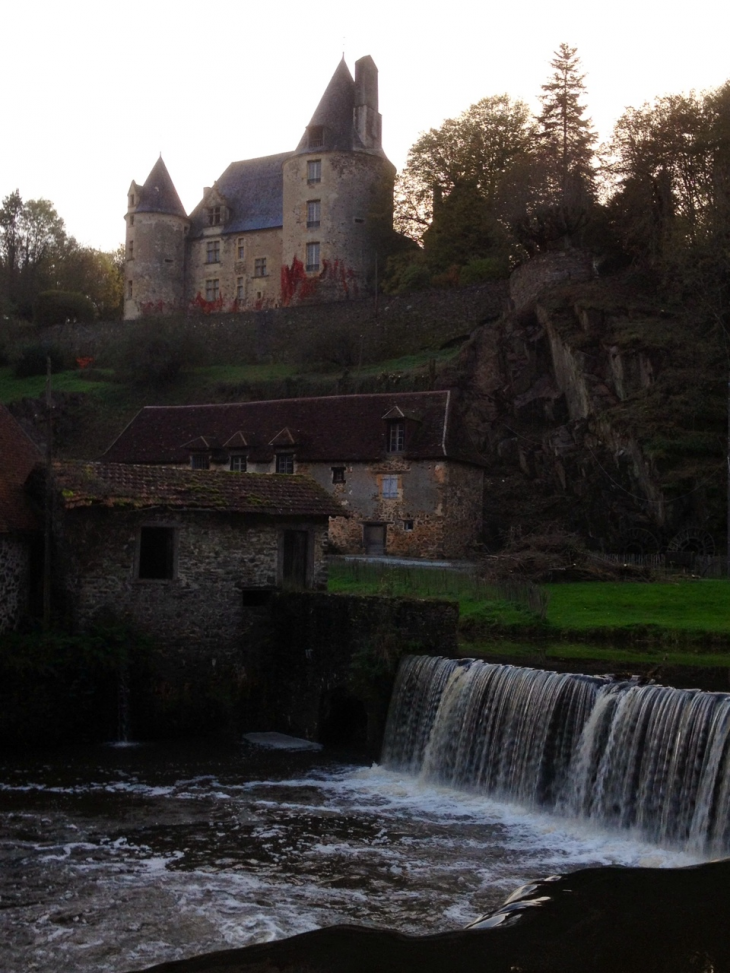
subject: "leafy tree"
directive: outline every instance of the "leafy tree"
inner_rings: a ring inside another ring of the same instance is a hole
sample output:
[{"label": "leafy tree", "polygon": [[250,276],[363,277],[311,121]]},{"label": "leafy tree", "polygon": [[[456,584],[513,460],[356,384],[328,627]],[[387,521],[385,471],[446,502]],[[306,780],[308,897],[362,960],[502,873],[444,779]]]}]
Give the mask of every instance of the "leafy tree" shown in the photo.
[{"label": "leafy tree", "polygon": [[63,221],[49,201],[41,198],[24,203],[17,190],[4,199],[0,208],[0,258],[2,262],[5,301],[17,309],[22,316],[30,317],[34,298],[38,292],[51,286],[54,263],[60,258],[67,240]]},{"label": "leafy tree", "polygon": [[[425,267],[432,277],[446,273],[450,278],[458,279],[460,267],[476,259],[495,255],[496,265],[507,268],[512,244],[506,220],[510,208],[516,174],[532,151],[536,127],[525,104],[506,95],[483,98],[455,119],[447,119],[441,127],[422,134],[410,150],[406,166],[395,182],[395,228],[423,245],[423,254],[415,253],[392,262],[390,278],[385,286],[394,293],[402,287],[401,275],[422,281]],[[411,265],[417,268],[412,274]]]}]

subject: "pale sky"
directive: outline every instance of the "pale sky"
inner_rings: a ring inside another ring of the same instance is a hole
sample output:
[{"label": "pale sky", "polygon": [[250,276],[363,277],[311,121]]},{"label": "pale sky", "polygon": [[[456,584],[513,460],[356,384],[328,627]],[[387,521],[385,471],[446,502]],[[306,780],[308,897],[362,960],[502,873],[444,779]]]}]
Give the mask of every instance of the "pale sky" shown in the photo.
[{"label": "pale sky", "polygon": [[586,76],[589,112],[602,139],[625,108],[664,94],[717,87],[730,77],[730,4],[717,0],[643,0],[588,3],[583,0],[534,0],[497,4],[403,0],[330,3],[174,0],[92,0],[7,0],[0,13],[0,102],[3,124],[0,145],[0,199],[17,188],[24,199],[43,197],[52,200],[68,229],[82,244],[110,249],[123,241],[127,189],[132,179],[142,184],[161,151],[188,213],[230,162],[294,149],[344,51],[351,71],[357,58],[370,53],[379,68],[384,148],[399,170],[419,133],[459,113],[484,96],[506,92],[537,109],[540,86],[550,74],[549,61],[561,41],[577,47]]}]

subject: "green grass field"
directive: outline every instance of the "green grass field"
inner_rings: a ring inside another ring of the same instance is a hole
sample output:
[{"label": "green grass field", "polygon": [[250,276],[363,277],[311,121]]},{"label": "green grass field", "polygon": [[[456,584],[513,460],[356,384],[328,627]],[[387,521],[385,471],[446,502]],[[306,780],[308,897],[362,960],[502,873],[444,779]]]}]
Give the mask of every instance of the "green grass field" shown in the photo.
[{"label": "green grass field", "polygon": [[547,586],[550,596],[547,620],[550,628],[577,631],[599,628],[615,628],[624,629],[634,626],[655,626],[674,631],[700,631],[730,634],[730,582],[723,580],[686,581],[653,583],[610,582],[565,584]]}]

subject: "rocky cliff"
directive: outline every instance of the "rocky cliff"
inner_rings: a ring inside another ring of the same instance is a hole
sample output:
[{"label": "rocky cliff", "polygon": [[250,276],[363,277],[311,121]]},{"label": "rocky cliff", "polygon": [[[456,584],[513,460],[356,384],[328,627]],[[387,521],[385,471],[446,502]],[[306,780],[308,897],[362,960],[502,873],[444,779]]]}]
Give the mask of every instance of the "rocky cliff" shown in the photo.
[{"label": "rocky cliff", "polygon": [[727,361],[718,335],[692,306],[666,308],[627,279],[596,279],[584,255],[577,254],[571,262],[558,255],[532,261],[513,278],[511,311],[475,330],[450,377],[462,392],[462,420],[470,427],[475,446],[489,459],[486,499],[486,548],[495,551],[516,534],[544,531],[550,525],[577,532],[597,549],[650,553],[665,549],[712,553],[724,544]]}]

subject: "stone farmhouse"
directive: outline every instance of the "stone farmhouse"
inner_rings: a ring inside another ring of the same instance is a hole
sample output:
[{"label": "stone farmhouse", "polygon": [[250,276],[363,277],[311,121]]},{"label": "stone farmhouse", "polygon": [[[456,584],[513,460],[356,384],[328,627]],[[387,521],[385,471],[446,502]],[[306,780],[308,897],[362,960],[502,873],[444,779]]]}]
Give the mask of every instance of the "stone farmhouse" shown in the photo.
[{"label": "stone farmhouse", "polygon": [[26,435],[6,407],[0,404],[0,456],[2,460],[0,472],[0,633],[14,629],[27,610],[33,582],[34,568],[42,541],[42,522],[24,490],[24,484],[30,472],[41,457],[37,448]]},{"label": "stone farmhouse", "polygon": [[143,184],[130,183],[126,219],[126,263],[125,320],[154,313],[167,313],[197,305],[203,311],[238,310],[276,306],[306,300],[341,300],[367,293],[373,282],[379,246],[392,234],[394,168],[383,152],[378,97],[378,71],[370,55],[356,61],[354,80],[343,58],[337,68],[296,149],[275,155],[232,163],[211,187],[204,188],[202,200],[187,215],[161,156]]},{"label": "stone farmhouse", "polygon": [[[222,662],[222,653],[238,651],[252,617],[248,609],[263,604],[274,587],[318,588],[326,585],[326,565],[323,554],[329,517],[340,513],[337,502],[310,479],[298,476],[252,476],[215,477],[196,471],[171,468],[71,461],[53,463],[55,605],[77,630],[108,613],[121,616],[165,645],[192,645]],[[39,498],[45,491],[45,471],[40,465],[31,475],[27,488]]]},{"label": "stone farmhouse", "polygon": [[144,407],[104,454],[105,462],[143,464],[209,471],[306,474],[345,508],[350,517],[334,516],[330,524],[330,541],[333,551],[435,558],[465,556],[481,538],[484,479],[483,463],[457,416],[453,392],[436,391],[291,399],[224,404]]}]

